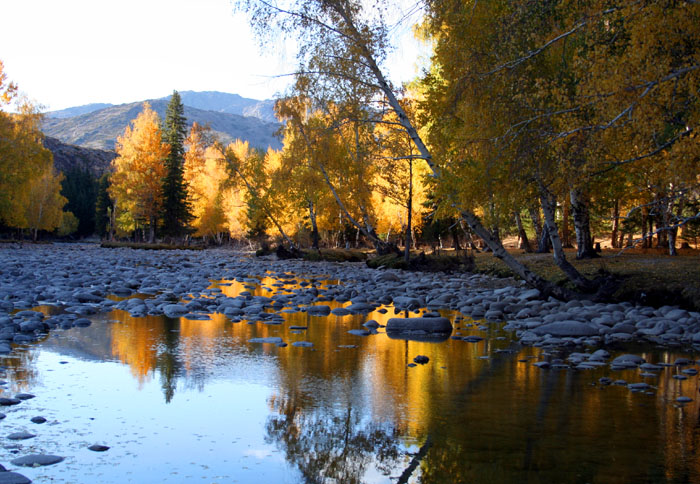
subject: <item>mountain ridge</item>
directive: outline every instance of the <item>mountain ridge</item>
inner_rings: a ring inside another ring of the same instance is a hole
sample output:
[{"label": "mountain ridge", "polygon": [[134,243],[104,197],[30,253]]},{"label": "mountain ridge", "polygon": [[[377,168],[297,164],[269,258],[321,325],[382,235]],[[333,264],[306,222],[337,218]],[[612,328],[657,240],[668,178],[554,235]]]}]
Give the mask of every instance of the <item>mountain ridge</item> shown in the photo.
[{"label": "mountain ridge", "polygon": [[[61,118],[48,116],[44,121],[42,131],[48,136],[56,138],[65,143],[89,148],[105,150],[114,150],[117,137],[123,135],[125,128],[142,111],[144,102],[149,102],[156,113],[163,119],[168,103],[167,99],[156,99],[106,107],[74,116]],[[189,128],[194,121],[201,125],[209,125],[214,135],[225,144],[237,139],[248,141],[254,147],[262,149],[272,148],[281,149],[281,142],[275,135],[280,125],[279,123],[266,122],[257,117],[245,116],[218,111],[204,110],[185,105],[184,112]]]},{"label": "mountain ridge", "polygon": [[[256,117],[267,122],[277,122],[274,112],[274,99],[259,100],[245,97],[238,94],[228,93],[217,91],[187,91],[179,92],[183,105],[202,110],[235,114],[243,116]],[[74,117],[117,105],[109,103],[91,103],[45,113],[48,117],[62,119]],[[155,99],[169,101],[171,94]]]}]

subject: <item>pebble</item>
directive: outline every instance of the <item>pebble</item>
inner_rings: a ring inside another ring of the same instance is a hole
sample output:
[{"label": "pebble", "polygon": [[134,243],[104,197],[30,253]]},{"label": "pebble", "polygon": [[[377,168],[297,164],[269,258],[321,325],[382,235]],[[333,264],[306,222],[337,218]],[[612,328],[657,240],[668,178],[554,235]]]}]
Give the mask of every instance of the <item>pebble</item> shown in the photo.
[{"label": "pebble", "polygon": [[89,445],[88,449],[95,452],[104,452],[110,449],[110,447],[108,446],[98,444],[94,444],[90,446]]}]

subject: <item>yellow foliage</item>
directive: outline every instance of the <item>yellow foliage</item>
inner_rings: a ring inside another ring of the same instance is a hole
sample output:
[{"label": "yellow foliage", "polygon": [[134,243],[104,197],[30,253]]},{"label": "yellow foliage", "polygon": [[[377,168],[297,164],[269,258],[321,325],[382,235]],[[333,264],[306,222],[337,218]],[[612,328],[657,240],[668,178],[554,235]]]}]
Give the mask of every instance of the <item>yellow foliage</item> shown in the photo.
[{"label": "yellow foliage", "polygon": [[196,229],[196,236],[206,236],[215,237],[228,231],[231,237],[241,237],[243,232],[238,219],[241,212],[242,204],[241,197],[238,189],[228,183],[229,176],[220,151],[212,146],[207,146],[206,140],[207,136],[206,129],[194,123],[185,144],[187,150],[185,154],[184,178],[189,187],[188,194],[194,216],[193,225]]},{"label": "yellow foliage", "polygon": [[[25,100],[19,107],[19,113],[8,113],[0,109],[0,221],[7,225],[17,227],[26,227],[27,221],[24,208],[27,201],[26,195],[31,181],[39,177],[52,167],[53,159],[51,153],[42,145],[43,135],[40,128],[42,118],[35,107]],[[16,86],[7,82],[2,63],[0,61],[0,108],[14,97]]]},{"label": "yellow foliage", "polygon": [[24,215],[26,222],[26,226],[33,231],[35,239],[38,230],[52,231],[60,227],[63,220],[63,208],[68,200],[60,194],[61,186],[61,182],[64,178],[63,174],[57,174],[52,165],[38,177],[31,180],[28,185],[28,189],[24,195]]},{"label": "yellow foliage", "polygon": [[169,146],[163,142],[158,116],[150,107],[149,103],[144,103],[143,110],[132,123],[132,126],[127,126],[123,135],[117,139],[116,151],[119,156],[111,162],[114,172],[110,179],[109,194],[114,199],[117,212],[117,221],[122,229],[133,229],[129,225],[130,220],[138,227],[149,226],[154,231],[162,201],[162,180],[165,174],[165,160],[169,151]]}]

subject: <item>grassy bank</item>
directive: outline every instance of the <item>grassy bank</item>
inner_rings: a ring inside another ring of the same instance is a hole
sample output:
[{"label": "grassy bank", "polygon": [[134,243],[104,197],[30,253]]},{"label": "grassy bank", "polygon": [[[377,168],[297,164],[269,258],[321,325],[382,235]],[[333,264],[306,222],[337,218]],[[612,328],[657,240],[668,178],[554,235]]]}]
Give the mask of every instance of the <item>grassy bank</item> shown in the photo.
[{"label": "grassy bank", "polygon": [[[691,249],[681,249],[677,257],[670,257],[662,250],[648,249],[642,250],[634,249],[620,254],[619,250],[604,250],[599,258],[577,261],[573,250],[567,250],[567,256],[571,263],[582,273],[591,278],[604,273],[613,275],[619,283],[617,290],[611,295],[614,301],[631,301],[658,307],[665,305],[677,305],[700,312],[700,251]],[[518,278],[505,264],[490,253],[473,253],[475,263],[471,267],[464,255],[448,251],[443,251],[439,254],[429,255],[422,258],[417,255],[412,257],[411,264],[407,264],[402,258],[394,255],[373,257],[367,261],[370,267],[388,267],[413,270],[459,271],[464,270],[503,278],[510,277]],[[570,284],[554,262],[551,254],[526,254],[519,250],[510,250],[513,256],[536,273],[560,285]]]}]

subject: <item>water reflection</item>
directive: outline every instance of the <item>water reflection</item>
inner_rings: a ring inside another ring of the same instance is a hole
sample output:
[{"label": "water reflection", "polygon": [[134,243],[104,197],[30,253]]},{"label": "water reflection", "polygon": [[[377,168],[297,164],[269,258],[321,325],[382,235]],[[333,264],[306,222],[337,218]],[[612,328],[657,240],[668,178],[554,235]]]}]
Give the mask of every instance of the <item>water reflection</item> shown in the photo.
[{"label": "water reflection", "polygon": [[[479,330],[477,323],[448,312],[441,313],[455,322],[455,332],[482,336],[485,340],[474,343],[449,339],[441,342],[394,339],[383,333],[366,337],[348,334],[370,318],[384,325],[393,314],[392,307],[366,315],[314,317],[304,313],[283,313],[283,325],[233,323],[218,313],[205,322],[161,317],[132,318],[120,310],[96,318],[91,328],[55,332],[39,345],[2,360],[9,383],[7,392],[30,390],[46,377],[36,370],[36,359],[42,350],[75,356],[87,361],[116,361],[128,367],[139,391],[159,386],[164,407],[177,405],[178,396],[219,391],[221,396],[248,386],[264,387],[267,408],[258,431],[268,445],[282,453],[287,464],[299,471],[298,481],[318,483],[329,482],[687,482],[700,481],[698,379],[692,375],[683,380],[673,378],[685,368],[669,366],[652,377],[642,377],[637,369],[613,372],[607,367],[588,371],[540,370],[529,363],[542,355],[540,349],[518,346],[495,323]],[[232,297],[246,290],[255,295],[288,292],[296,287],[278,285],[277,279],[253,281],[225,283],[220,290]],[[597,380],[603,376],[634,382],[645,380],[654,386],[652,394],[630,392],[625,386],[601,386]],[[678,357],[694,357],[681,351],[646,348],[642,355],[647,361],[671,363]],[[287,348],[247,343],[251,338],[277,336],[291,344]],[[234,428],[245,423],[246,415],[226,415]],[[408,366],[418,354],[430,357],[428,365]],[[675,405],[677,396],[688,395],[694,400],[683,406]],[[313,348],[291,347],[293,341],[312,341]],[[335,282],[315,279],[318,288]],[[308,329],[294,332],[290,326],[304,326]],[[329,301],[331,307],[348,305]],[[426,450],[412,461],[416,451]]]}]

